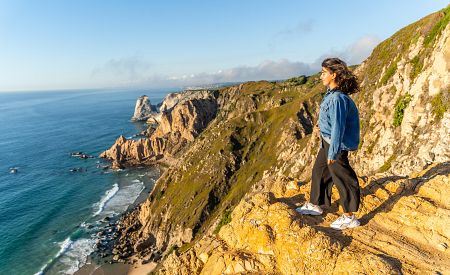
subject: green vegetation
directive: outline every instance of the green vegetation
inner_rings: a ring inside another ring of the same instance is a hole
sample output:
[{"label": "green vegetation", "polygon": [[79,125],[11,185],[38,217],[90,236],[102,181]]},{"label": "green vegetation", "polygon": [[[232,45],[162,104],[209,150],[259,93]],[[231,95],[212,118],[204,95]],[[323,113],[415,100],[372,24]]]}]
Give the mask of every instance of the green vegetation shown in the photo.
[{"label": "green vegetation", "polygon": [[431,30],[426,36],[424,40],[424,46],[427,47],[433,46],[437,36],[439,36],[441,33],[449,23],[450,21],[450,6],[448,6],[440,11],[438,14],[439,14],[439,21],[435,24]]},{"label": "green vegetation", "polygon": [[437,120],[439,120],[443,118],[444,114],[450,107],[450,99],[449,101],[450,95],[450,91],[447,91],[445,95],[444,93],[446,92],[441,92],[437,95],[433,97],[431,101],[432,107],[432,112]]},{"label": "green vegetation", "polygon": [[176,250],[176,252],[181,254],[185,252],[191,248],[192,248],[195,243],[193,242],[189,242],[191,243],[187,243],[181,244],[183,245]]},{"label": "green vegetation", "polygon": [[[429,15],[416,22],[405,27],[394,34],[394,35],[380,43],[373,51],[366,64],[366,69],[360,80],[366,82],[366,88],[362,92],[366,95],[363,97],[369,97],[376,86],[376,82],[380,79],[383,69],[387,64],[392,64],[387,68],[382,80],[380,83],[386,83],[392,76],[396,69],[393,60],[400,60],[405,57],[412,43],[416,43],[421,36],[425,37],[424,44],[431,45],[437,36],[445,27],[449,23],[448,19],[450,6],[440,11]],[[414,73],[416,76],[420,71],[420,63],[432,53],[432,47],[426,47],[420,51],[420,60],[416,60],[418,68]],[[361,98],[360,100],[369,100]]]},{"label": "green vegetation", "polygon": [[392,154],[394,155],[391,155],[388,159],[383,165],[383,166],[379,168],[379,172],[383,173],[384,172],[388,171],[391,167],[393,161],[397,158],[396,154]]},{"label": "green vegetation", "polygon": [[227,209],[224,213],[221,219],[214,232],[214,234],[216,234],[220,231],[221,227],[231,222],[231,212],[233,212],[229,209]]},{"label": "green vegetation", "polygon": [[380,82],[380,86],[382,86],[386,85],[390,78],[394,75],[397,70],[397,62],[395,59],[390,66],[389,66]]},{"label": "green vegetation", "polygon": [[302,85],[306,83],[307,81],[307,77],[305,75],[301,75],[301,76],[291,78],[287,80],[286,81],[287,84],[294,85]]},{"label": "green vegetation", "polygon": [[420,54],[418,54],[411,60],[412,68],[410,74],[411,81],[412,79],[413,81],[422,70],[423,68],[423,56],[422,58]]},{"label": "green vegetation", "polygon": [[367,148],[367,153],[370,154],[373,152],[374,147],[376,143],[377,142],[372,142]]},{"label": "green vegetation", "polygon": [[178,246],[177,245],[173,245],[168,251],[167,255],[169,255],[173,253],[174,251],[177,252],[178,248]]},{"label": "green vegetation", "polygon": [[396,127],[400,126],[402,122],[404,115],[404,111],[408,105],[411,100],[411,96],[408,94],[406,94],[398,99],[395,106],[394,115],[393,126]]}]

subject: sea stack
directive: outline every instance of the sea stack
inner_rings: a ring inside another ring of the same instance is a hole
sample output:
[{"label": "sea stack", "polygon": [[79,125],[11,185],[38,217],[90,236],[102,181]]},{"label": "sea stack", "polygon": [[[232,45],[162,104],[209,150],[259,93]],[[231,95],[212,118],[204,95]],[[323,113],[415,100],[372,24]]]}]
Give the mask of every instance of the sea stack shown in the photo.
[{"label": "sea stack", "polygon": [[152,106],[148,96],[144,95],[138,98],[135,107],[134,116],[130,119],[133,121],[145,121],[155,113],[156,113],[156,107]]}]

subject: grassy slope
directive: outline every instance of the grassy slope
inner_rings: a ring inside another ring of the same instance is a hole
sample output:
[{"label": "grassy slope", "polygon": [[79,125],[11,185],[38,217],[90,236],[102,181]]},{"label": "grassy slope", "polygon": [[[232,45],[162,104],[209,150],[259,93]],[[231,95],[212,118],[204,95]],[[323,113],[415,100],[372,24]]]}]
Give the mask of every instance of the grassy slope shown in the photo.
[{"label": "grassy slope", "polygon": [[[197,139],[191,147],[196,148],[195,152],[187,152],[182,156],[185,170],[174,170],[166,176],[161,178],[152,195],[152,213],[164,213],[170,204],[172,214],[168,221],[173,226],[180,225],[184,227],[193,228],[196,233],[201,233],[210,226],[212,221],[228,209],[236,205],[249,188],[262,177],[264,171],[276,166],[277,154],[275,150],[281,130],[290,119],[297,119],[297,112],[305,100],[315,96],[320,97],[320,93],[323,89],[318,80],[318,74],[308,78],[307,82],[300,85],[296,82],[287,81],[278,83],[263,81],[245,83],[238,98],[234,103],[243,102],[256,102],[256,110],[246,113],[244,104],[241,114],[225,121],[225,114],[219,113],[217,117]],[[272,108],[268,106],[274,102],[286,102],[280,106]],[[225,87],[221,92],[227,92]],[[297,142],[304,144],[301,140]]]}]

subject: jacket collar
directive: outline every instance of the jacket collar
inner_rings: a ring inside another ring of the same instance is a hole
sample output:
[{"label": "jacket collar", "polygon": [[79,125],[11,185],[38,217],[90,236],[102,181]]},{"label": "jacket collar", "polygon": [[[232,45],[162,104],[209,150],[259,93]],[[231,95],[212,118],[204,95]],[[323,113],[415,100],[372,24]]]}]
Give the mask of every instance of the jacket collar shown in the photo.
[{"label": "jacket collar", "polygon": [[338,87],[336,87],[332,89],[331,90],[328,86],[327,88],[327,92],[331,92],[330,93],[332,92],[339,91]]},{"label": "jacket collar", "polygon": [[331,90],[328,86],[325,94],[325,96],[326,96],[332,93],[339,91],[340,90],[336,87],[332,89]]}]

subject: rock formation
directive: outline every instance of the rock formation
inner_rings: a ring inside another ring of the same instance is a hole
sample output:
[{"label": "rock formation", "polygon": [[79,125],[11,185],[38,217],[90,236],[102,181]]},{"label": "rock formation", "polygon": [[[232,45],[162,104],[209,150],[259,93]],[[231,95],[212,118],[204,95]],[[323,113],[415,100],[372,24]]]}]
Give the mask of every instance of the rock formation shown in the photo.
[{"label": "rock formation", "polygon": [[[184,93],[179,96],[175,104],[172,99],[169,103],[162,102],[165,110],[161,112],[154,130],[149,133],[149,137],[136,140],[128,140],[124,137],[120,136],[112,147],[106,151],[100,154],[100,157],[110,159],[113,163],[113,168],[119,168],[125,165],[132,165],[141,164],[145,162],[153,162],[163,158],[168,161],[170,161],[171,156],[182,149],[187,143],[193,141],[216,115],[217,107],[216,91],[204,91],[198,95],[188,94],[186,98],[183,97]],[[146,101],[142,97],[138,99],[137,107],[139,102]],[[166,106],[171,106],[170,110]],[[152,118],[158,117],[154,115]]]},{"label": "rock formation", "polygon": [[200,100],[204,99],[208,99],[211,97],[211,93],[218,90],[210,89],[205,89],[203,90],[198,90],[190,91],[190,90],[177,93],[171,93],[167,95],[166,96],[163,101],[160,107],[160,112],[167,112],[174,108],[176,105],[181,103],[195,99]]},{"label": "rock formation", "polygon": [[422,274],[426,273],[447,274],[450,269],[449,231],[450,215],[447,195],[450,191],[450,98],[449,94],[450,80],[450,6],[442,11],[432,14],[401,30],[375,48],[371,56],[354,70],[361,80],[361,91],[353,96],[361,115],[361,147],[349,157],[359,176],[362,190],[362,205],[358,214],[363,226],[343,232],[332,231],[328,226],[340,213],[336,203],[325,209],[325,217],[308,217],[297,214],[294,209],[308,200],[311,168],[319,147],[319,132],[315,126],[324,89],[317,74],[298,81],[270,82],[266,81],[250,82],[217,90],[211,97],[191,98],[184,101],[173,95],[168,98],[159,125],[149,138],[136,141],[119,140],[104,156],[123,164],[144,161],[149,158],[171,156],[174,160],[158,181],[150,196],[141,206],[122,218],[116,248],[147,260],[151,259],[160,261],[158,272],[162,274],[224,274],[247,273],[265,274],[356,273]]},{"label": "rock formation", "polygon": [[151,103],[148,97],[149,96],[143,95],[138,98],[136,103],[133,117],[130,119],[133,121],[146,121],[151,117],[156,114],[157,110],[155,106],[151,105]]}]

